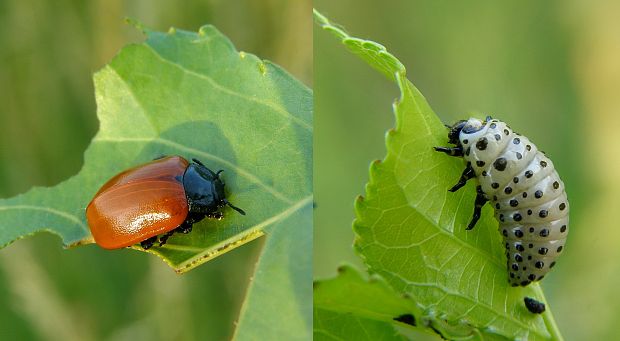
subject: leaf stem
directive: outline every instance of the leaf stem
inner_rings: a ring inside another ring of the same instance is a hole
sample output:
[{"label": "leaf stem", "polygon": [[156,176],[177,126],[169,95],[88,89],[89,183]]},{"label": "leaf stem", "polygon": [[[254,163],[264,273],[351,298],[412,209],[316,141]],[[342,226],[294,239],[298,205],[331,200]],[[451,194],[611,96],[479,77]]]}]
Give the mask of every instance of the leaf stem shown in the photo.
[{"label": "leaf stem", "polygon": [[547,328],[551,336],[552,340],[559,341],[564,341],[564,340],[552,314],[548,303],[545,298],[544,294],[540,285],[534,287],[536,292],[536,296],[542,300],[546,307],[546,311],[544,312],[542,317]]}]

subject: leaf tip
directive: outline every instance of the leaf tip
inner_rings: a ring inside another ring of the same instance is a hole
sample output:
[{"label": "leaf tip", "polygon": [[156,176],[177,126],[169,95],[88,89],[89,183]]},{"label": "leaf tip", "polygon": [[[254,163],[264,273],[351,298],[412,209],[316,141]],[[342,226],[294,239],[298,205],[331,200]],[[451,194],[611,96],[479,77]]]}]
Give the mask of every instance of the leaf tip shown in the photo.
[{"label": "leaf tip", "polygon": [[148,34],[149,30],[143,24],[143,23],[138,20],[134,18],[129,17],[125,17],[125,19],[124,20],[126,24],[128,24],[132,26],[143,33],[144,34]]},{"label": "leaf tip", "polygon": [[348,272],[348,267],[345,265],[340,265],[337,269],[337,273],[339,274],[343,274],[347,272]]},{"label": "leaf tip", "polygon": [[267,67],[265,63],[261,61],[258,64],[259,71],[261,74],[261,75],[265,76],[267,72]]},{"label": "leaf tip", "polygon": [[71,243],[67,245],[66,246],[67,249],[75,248],[76,247],[90,244],[94,244],[95,242],[94,237],[93,239],[92,235],[89,235],[89,236],[75,242]]}]

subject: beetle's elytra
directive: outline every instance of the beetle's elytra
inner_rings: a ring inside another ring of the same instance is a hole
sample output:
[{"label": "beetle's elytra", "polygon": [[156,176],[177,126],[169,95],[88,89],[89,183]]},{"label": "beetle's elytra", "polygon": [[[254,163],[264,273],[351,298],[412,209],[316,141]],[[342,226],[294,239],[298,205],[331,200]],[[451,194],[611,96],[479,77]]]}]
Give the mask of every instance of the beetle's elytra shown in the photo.
[{"label": "beetle's elytra", "polygon": [[219,175],[222,171],[214,172],[194,158],[192,163],[179,156],[167,156],[126,170],[113,177],[102,186],[87,207],[86,212],[87,221],[96,243],[105,249],[118,249],[140,243],[146,250],[159,240],[159,246],[164,245],[169,237],[175,232],[190,233],[193,224],[200,221],[206,217],[218,219],[222,218],[221,207],[228,206],[245,215],[244,211],[232,205],[225,197],[224,184]]}]

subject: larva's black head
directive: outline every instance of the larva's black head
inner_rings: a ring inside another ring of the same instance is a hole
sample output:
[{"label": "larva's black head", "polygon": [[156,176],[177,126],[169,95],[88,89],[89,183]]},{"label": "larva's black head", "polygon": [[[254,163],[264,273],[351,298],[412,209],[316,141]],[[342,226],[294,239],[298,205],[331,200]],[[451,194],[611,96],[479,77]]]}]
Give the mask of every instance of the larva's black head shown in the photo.
[{"label": "larva's black head", "polygon": [[196,213],[210,214],[214,213],[220,208],[226,205],[234,209],[241,214],[245,216],[245,212],[239,208],[232,205],[225,197],[224,184],[218,175],[223,171],[214,172],[208,168],[197,159],[193,159],[194,163],[190,164],[185,171],[183,178],[183,183],[190,211]]},{"label": "larva's black head", "polygon": [[448,137],[449,139],[449,143],[457,145],[461,143],[459,141],[459,136],[461,131],[466,124],[468,122],[465,120],[460,120],[453,125],[448,127],[449,129]]},{"label": "larva's black head", "polygon": [[449,129],[448,138],[450,144],[460,145],[459,137],[462,130],[465,134],[472,134],[479,131],[492,119],[491,116],[487,116],[486,120],[482,121],[478,119],[472,118],[468,120],[460,120],[451,126],[447,126]]}]

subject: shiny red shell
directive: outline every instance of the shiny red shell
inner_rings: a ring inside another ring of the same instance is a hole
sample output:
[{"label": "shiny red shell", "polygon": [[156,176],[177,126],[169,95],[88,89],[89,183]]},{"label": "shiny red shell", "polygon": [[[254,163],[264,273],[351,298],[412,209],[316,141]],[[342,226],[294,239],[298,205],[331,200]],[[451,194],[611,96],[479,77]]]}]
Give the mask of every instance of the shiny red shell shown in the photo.
[{"label": "shiny red shell", "polygon": [[115,176],[103,185],[93,198],[86,210],[87,221],[96,243],[105,249],[114,249],[127,247],[174,229],[184,222],[188,213],[188,205],[182,181],[183,175],[189,164],[184,158],[177,156],[168,156],[127,170]]}]

